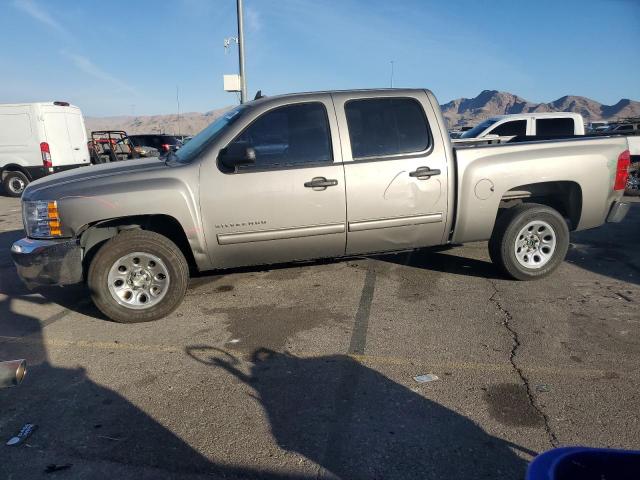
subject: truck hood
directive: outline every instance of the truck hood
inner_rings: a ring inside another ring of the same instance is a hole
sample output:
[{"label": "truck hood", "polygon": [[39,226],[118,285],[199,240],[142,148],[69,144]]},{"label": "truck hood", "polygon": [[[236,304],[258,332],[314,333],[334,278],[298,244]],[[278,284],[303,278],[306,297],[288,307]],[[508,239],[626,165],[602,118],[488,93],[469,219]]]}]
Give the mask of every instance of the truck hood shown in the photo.
[{"label": "truck hood", "polygon": [[172,168],[156,158],[147,158],[81,167],[41,178],[29,184],[25,190],[22,197],[25,201],[45,199],[54,200],[73,191],[84,190],[92,185],[117,182],[117,181],[150,174]]}]

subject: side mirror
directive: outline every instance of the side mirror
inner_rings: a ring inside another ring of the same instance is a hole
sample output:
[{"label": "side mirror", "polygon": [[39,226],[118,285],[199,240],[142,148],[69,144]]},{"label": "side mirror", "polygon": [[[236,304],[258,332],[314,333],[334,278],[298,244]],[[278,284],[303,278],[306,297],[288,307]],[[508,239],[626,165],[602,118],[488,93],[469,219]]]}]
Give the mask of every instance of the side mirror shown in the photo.
[{"label": "side mirror", "polygon": [[256,161],[256,153],[254,148],[242,143],[234,143],[222,149],[219,154],[218,158],[221,164],[230,169],[237,170],[238,167],[253,165]]}]

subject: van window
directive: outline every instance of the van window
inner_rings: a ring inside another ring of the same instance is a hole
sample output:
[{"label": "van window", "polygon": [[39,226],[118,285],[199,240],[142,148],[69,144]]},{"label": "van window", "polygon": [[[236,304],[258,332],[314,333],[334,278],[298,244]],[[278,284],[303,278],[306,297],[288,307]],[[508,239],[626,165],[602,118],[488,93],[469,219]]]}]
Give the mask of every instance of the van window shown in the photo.
[{"label": "van window", "polygon": [[499,125],[492,130],[487,133],[492,134],[500,136],[525,136],[526,132],[527,120],[517,120],[505,122]]},{"label": "van window", "polygon": [[0,114],[0,145],[10,146],[17,145],[25,145],[29,144],[32,137],[31,123],[29,114],[23,113],[19,113],[17,114]]},{"label": "van window", "polygon": [[536,136],[557,136],[574,135],[575,131],[574,126],[574,119],[569,117],[563,118],[542,118],[536,119]]},{"label": "van window", "polygon": [[238,137],[231,143],[253,148],[256,156],[255,164],[241,169],[278,167],[333,162],[328,119],[326,109],[322,103],[314,102],[283,106],[267,112],[259,117]]},{"label": "van window", "polygon": [[371,99],[353,100],[346,103],[345,108],[353,158],[363,158],[422,152],[430,146],[430,138],[429,129],[423,109],[415,99],[407,98],[373,98]]}]

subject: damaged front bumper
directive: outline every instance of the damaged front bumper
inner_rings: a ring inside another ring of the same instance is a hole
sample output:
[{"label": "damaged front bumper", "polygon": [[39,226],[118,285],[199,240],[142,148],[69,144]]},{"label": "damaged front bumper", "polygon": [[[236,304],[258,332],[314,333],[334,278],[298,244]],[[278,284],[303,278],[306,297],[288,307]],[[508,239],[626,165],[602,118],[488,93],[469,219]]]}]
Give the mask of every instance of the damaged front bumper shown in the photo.
[{"label": "damaged front bumper", "polygon": [[52,285],[68,285],[78,283],[83,280],[82,256],[82,250],[77,239],[43,240],[36,240],[28,238],[24,238],[12,244],[11,255],[19,276],[28,287]]}]

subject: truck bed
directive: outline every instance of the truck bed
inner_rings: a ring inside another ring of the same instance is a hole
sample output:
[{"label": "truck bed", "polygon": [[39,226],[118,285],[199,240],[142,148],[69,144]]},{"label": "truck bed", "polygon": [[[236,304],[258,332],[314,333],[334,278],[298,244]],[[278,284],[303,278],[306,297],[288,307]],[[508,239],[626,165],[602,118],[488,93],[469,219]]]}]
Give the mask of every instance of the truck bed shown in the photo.
[{"label": "truck bed", "polygon": [[[489,237],[494,225],[497,211],[502,202],[536,195],[545,185],[567,191],[576,191],[576,198],[574,202],[579,210],[572,229],[579,230],[595,227],[603,223],[611,206],[622,194],[618,191],[613,191],[613,187],[618,155],[629,148],[627,138],[623,136],[581,136],[570,138],[528,141],[524,142],[461,146],[454,143],[456,181],[456,218],[451,241],[458,243],[481,240]],[[534,188],[529,185],[532,178],[539,179]]]}]

